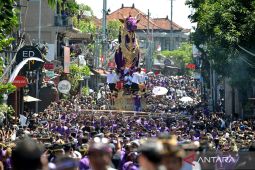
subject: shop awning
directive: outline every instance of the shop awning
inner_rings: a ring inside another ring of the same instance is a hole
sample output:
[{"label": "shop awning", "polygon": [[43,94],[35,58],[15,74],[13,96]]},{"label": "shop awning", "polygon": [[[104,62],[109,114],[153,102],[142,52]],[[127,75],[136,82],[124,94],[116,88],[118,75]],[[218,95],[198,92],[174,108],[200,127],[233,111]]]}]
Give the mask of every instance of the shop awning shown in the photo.
[{"label": "shop awning", "polygon": [[26,102],[34,102],[41,101],[41,100],[28,95],[23,97],[25,103]]}]

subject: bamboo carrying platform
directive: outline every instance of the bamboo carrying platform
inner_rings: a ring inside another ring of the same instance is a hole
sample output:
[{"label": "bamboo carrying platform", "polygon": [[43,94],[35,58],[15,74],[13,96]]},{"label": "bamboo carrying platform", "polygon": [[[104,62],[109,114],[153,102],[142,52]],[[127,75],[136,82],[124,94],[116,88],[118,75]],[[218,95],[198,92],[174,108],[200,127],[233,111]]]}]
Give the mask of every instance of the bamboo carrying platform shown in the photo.
[{"label": "bamboo carrying platform", "polygon": [[[83,113],[82,112],[86,113],[89,112],[94,114],[98,114],[109,113],[113,115],[118,114],[123,114],[129,116],[147,116],[151,115],[151,113],[147,112],[138,112],[134,111],[118,110],[82,110],[79,112]],[[157,115],[160,113],[153,113],[153,114],[157,114]]]},{"label": "bamboo carrying platform", "polygon": [[[123,95],[123,94],[122,90],[121,92],[119,92],[118,96],[115,100],[115,103],[113,107],[115,110],[119,110],[132,111],[134,110],[134,103],[133,96],[131,95]],[[144,98],[141,98],[141,103],[142,107],[145,106],[146,103],[145,102]]]}]

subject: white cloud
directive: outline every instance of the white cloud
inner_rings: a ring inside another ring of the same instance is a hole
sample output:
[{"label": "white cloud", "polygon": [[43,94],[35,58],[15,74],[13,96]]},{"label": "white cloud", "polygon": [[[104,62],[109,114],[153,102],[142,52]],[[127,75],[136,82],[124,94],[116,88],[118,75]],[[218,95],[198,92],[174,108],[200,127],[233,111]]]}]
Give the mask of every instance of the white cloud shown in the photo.
[{"label": "white cloud", "polygon": [[[171,5],[170,4],[170,0],[156,0],[158,1],[152,0],[107,0],[107,8],[110,8],[112,12],[116,10],[121,7],[122,3],[126,6],[130,6],[134,3],[136,8],[140,9],[142,12],[147,13],[147,10],[150,9],[150,14],[151,12],[152,17],[158,17],[163,18],[167,16],[168,15],[170,19],[170,15],[171,11],[170,9]],[[174,0],[173,3],[173,21],[179,25],[185,28],[191,28],[191,24],[188,18],[188,16],[191,12],[191,10],[185,4],[185,0]],[[89,5],[93,10],[95,15],[100,18],[102,17],[102,14],[103,0],[75,0],[79,3],[83,3]]]}]

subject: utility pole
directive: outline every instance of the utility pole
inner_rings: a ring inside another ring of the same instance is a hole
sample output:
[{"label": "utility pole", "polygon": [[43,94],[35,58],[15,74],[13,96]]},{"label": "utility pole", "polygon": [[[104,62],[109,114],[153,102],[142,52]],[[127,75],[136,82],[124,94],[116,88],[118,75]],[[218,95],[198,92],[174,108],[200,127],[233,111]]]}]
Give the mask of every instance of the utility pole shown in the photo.
[{"label": "utility pole", "polygon": [[171,14],[170,18],[171,20],[171,24],[170,22],[171,28],[170,27],[171,31],[171,36],[170,39],[171,37],[170,42],[170,50],[171,50],[175,49],[173,47],[173,0],[171,0]]},{"label": "utility pole", "polygon": [[94,53],[95,55],[95,67],[98,68],[99,66],[99,57],[100,59],[99,55],[100,51],[99,46],[100,48],[99,41],[99,35],[100,37],[98,27],[96,30],[97,33],[96,34],[95,49]]},{"label": "utility pole", "polygon": [[[39,96],[39,70],[36,70],[36,97],[38,100]],[[35,104],[35,113],[38,113],[38,101],[36,101]]]},{"label": "utility pole", "polygon": [[147,23],[147,54],[145,62],[146,61],[145,65],[146,63],[146,70],[150,71],[150,54],[151,54],[150,50],[150,46],[149,33],[149,28],[150,24],[149,23],[150,13],[148,8],[148,14],[147,18],[148,16]]},{"label": "utility pole", "polygon": [[107,56],[106,49],[106,43],[107,37],[106,32],[107,26],[106,22],[107,6],[107,0],[103,0],[103,12],[102,27],[102,54],[104,58],[104,63],[103,61],[102,65],[106,65],[106,54]]},{"label": "utility pole", "polygon": [[42,0],[39,0],[39,21],[38,34],[38,42],[40,45],[41,39],[41,12],[42,4]]},{"label": "utility pole", "polygon": [[150,49],[150,56],[151,56],[149,61],[150,61],[149,69],[151,70],[153,65],[153,60],[154,46],[154,33],[153,26],[152,26],[151,30],[151,34],[152,38],[151,36]]}]

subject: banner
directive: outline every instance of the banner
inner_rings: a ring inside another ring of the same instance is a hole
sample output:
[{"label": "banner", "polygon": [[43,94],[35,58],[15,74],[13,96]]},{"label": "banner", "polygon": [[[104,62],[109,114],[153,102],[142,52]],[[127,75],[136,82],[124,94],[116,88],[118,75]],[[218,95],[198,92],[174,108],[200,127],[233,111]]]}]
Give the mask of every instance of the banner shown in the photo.
[{"label": "banner", "polygon": [[194,64],[190,64],[192,63],[188,64],[187,63],[186,68],[195,70],[196,69],[196,65]]},{"label": "banner", "polygon": [[70,65],[70,48],[68,47],[64,47],[64,73],[70,73],[69,67]]}]

